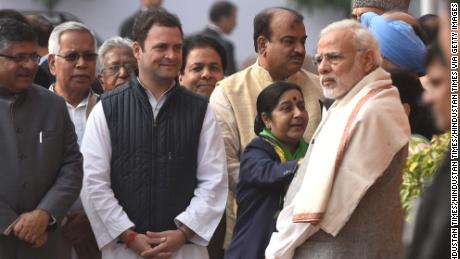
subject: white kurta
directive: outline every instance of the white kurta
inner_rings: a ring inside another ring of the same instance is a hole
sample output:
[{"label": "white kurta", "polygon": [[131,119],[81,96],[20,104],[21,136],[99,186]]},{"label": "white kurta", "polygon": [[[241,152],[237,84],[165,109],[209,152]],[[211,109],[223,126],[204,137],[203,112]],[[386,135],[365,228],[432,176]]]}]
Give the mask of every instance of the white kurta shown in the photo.
[{"label": "white kurta", "polygon": [[[142,258],[122,244],[117,244],[118,237],[121,233],[134,225],[116,199],[112,190],[110,178],[111,144],[110,135],[102,104],[98,103],[93,110],[88,120],[86,130],[81,149],[84,157],[84,176],[81,197],[84,207],[91,224],[104,259],[131,259]],[[203,123],[198,149],[197,184],[193,197],[188,207],[174,219],[176,226],[180,222],[184,224],[197,234],[190,240],[193,244],[186,244],[173,255],[174,259],[208,258],[206,247],[222,216],[226,204],[228,184],[224,146],[223,139],[212,109],[208,106]],[[146,91],[155,116],[167,97],[167,94],[161,97],[158,103],[150,92]]]}]

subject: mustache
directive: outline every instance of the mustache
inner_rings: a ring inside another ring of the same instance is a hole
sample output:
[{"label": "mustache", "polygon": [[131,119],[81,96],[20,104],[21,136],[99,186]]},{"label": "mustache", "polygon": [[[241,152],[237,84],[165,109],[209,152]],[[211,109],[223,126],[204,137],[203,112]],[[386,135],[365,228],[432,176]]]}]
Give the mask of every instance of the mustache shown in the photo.
[{"label": "mustache", "polygon": [[305,59],[305,55],[303,55],[299,53],[294,53],[288,58],[293,59],[300,59],[304,60]]},{"label": "mustache", "polygon": [[22,68],[18,70],[16,74],[19,76],[29,76],[34,77],[36,73],[36,72],[37,71],[26,68]]},{"label": "mustache", "polygon": [[332,75],[328,75],[330,76],[320,76],[320,81],[322,85],[325,81],[327,81],[331,80],[337,82],[337,77]]}]

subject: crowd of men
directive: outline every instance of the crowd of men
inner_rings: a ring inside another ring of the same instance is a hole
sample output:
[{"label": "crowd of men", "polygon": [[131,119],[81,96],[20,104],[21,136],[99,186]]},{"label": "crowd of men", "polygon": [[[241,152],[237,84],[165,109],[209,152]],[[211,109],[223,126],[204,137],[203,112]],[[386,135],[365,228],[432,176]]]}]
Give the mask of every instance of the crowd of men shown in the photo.
[{"label": "crowd of men", "polygon": [[[276,230],[266,244],[265,258],[449,258],[449,220],[450,152],[422,196],[411,241],[403,245],[404,217],[400,201],[399,190],[409,145],[415,135],[430,139],[433,134],[450,131],[449,1],[443,0],[439,16],[427,16],[420,22],[407,13],[409,1],[354,0],[352,18],[334,22],[321,31],[314,59],[317,71],[304,71],[307,36],[303,15],[284,6],[261,10],[254,18],[253,44],[258,60],[238,72],[232,43],[223,36],[236,28],[237,7],[228,1],[216,1],[210,11],[210,22],[203,30],[185,38],[179,18],[161,6],[162,1],[142,1],[143,7],[121,25],[120,36],[109,38],[99,47],[92,29],[79,22],[69,21],[53,27],[42,18],[23,16],[15,10],[0,10],[0,259],[48,258],[71,259],[202,258],[251,258],[244,248],[251,245],[250,239],[227,255],[237,214],[235,197],[239,176],[241,154],[253,138],[257,95],[272,82],[285,81],[298,85],[303,93],[309,122],[303,138],[309,143],[308,151],[287,191],[284,207],[277,219]],[[408,89],[407,98],[395,77],[401,70],[425,89]],[[438,30],[426,20],[438,18]],[[418,92],[417,100],[409,101],[412,92]]]}]

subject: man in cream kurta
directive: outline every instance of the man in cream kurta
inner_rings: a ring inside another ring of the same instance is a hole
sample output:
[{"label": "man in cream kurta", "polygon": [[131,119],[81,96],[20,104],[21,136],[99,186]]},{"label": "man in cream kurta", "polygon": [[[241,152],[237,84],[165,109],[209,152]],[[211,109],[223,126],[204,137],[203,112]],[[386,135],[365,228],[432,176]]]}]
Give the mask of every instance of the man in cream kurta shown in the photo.
[{"label": "man in cream kurta", "polygon": [[[353,20],[344,20],[330,25],[322,31],[315,60],[317,64],[325,97],[336,100],[324,116],[313,137],[306,157],[296,177],[290,187],[288,200],[277,221],[277,232],[273,233],[270,243],[266,251],[266,257],[270,259],[277,258],[399,258],[402,254],[401,234],[402,230],[403,216],[399,200],[399,187],[401,179],[401,172],[407,153],[407,146],[410,136],[409,124],[400,101],[397,89],[391,85],[390,75],[379,67],[381,60],[377,42],[363,26]],[[295,195],[293,202],[289,200]]]},{"label": "man in cream kurta", "polygon": [[227,233],[225,245],[229,244],[236,216],[236,207],[234,198],[238,181],[240,156],[245,147],[255,136],[253,128],[256,114],[256,99],[258,95],[265,87],[274,82],[285,80],[299,85],[302,89],[309,118],[305,139],[309,141],[320,120],[320,102],[321,92],[317,76],[301,69],[305,56],[305,49],[306,33],[303,18],[300,14],[293,10],[281,8],[270,8],[259,13],[254,20],[255,47],[258,54],[258,60],[250,67],[219,82],[210,99],[210,103],[215,112],[223,133],[226,151],[229,176],[229,199],[227,207]]}]

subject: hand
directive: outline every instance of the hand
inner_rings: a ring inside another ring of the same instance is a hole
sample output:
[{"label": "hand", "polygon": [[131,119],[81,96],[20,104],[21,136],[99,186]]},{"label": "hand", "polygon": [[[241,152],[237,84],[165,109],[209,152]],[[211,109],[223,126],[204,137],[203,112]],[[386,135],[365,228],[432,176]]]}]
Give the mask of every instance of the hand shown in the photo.
[{"label": "hand", "polygon": [[[160,244],[166,240],[167,239],[163,237],[157,238],[151,238],[144,234],[139,233],[138,232],[133,241],[128,241],[128,233],[132,230],[127,230],[121,234],[120,238],[123,243],[127,244],[129,248],[135,252],[137,254],[141,256],[142,253],[147,250]],[[128,245],[127,242],[129,242],[129,243]]]},{"label": "hand", "polygon": [[34,243],[32,247],[34,248],[38,248],[42,246],[47,240],[47,232],[44,233],[40,236],[38,238],[35,243]]},{"label": "hand", "polygon": [[141,256],[148,258],[168,258],[175,252],[181,248],[187,241],[183,233],[179,230],[169,230],[171,231],[155,232],[147,232],[147,236],[153,239],[162,238],[166,240],[157,246],[150,248],[142,253],[141,252]]},{"label": "hand", "polygon": [[25,241],[32,244],[40,243],[40,238],[45,232],[48,225],[50,219],[50,215],[45,211],[39,209],[33,211],[21,214],[18,221],[14,226],[13,230],[16,237],[21,240]]}]

